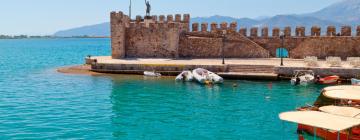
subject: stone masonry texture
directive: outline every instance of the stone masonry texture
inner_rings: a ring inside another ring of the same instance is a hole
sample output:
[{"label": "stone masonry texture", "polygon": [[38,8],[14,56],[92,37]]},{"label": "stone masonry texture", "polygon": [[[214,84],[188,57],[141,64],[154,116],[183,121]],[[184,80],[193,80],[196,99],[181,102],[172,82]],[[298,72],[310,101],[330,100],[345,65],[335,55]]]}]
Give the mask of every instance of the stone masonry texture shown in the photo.
[{"label": "stone masonry texture", "polygon": [[[339,35],[336,28],[331,25],[324,29],[325,33],[322,36],[320,27],[314,26],[310,29],[311,33],[307,35],[305,27],[301,26],[297,26],[293,35],[291,27],[279,28],[275,27],[271,29],[264,27],[240,28],[238,31],[236,22],[206,23],[190,23],[190,14],[184,14],[152,16],[154,18],[145,20],[140,16],[136,16],[136,20],[132,20],[121,12],[111,12],[111,36],[112,58],[116,59],[127,58],[219,58],[223,55],[227,58],[262,58],[277,57],[276,50],[279,48],[284,48],[288,50],[290,58],[303,58],[307,56],[315,56],[321,59],[331,56],[337,56],[345,59],[348,57],[360,57],[360,26],[354,28],[354,32],[355,36],[352,36],[352,28],[349,26],[344,26],[339,30]],[[280,38],[280,32],[284,32],[286,38]]]}]

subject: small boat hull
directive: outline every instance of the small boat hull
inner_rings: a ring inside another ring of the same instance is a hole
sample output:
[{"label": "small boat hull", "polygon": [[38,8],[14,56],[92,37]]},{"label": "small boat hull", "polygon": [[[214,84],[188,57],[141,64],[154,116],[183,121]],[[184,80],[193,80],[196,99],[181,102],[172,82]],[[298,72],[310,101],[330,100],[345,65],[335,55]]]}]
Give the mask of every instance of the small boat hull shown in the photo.
[{"label": "small boat hull", "polygon": [[320,79],[318,82],[320,84],[328,84],[326,85],[334,84],[338,84],[338,82],[340,79],[340,77],[338,76],[327,76],[329,77],[321,78]]},{"label": "small boat hull", "polygon": [[356,85],[360,86],[360,80],[358,79],[352,78],[351,81],[352,85]]},{"label": "small boat hull", "polygon": [[212,72],[209,72],[209,76],[212,82],[216,84],[219,84],[224,82],[224,79],[218,75]]},{"label": "small boat hull", "polygon": [[192,73],[195,80],[202,84],[204,84],[208,82],[210,82],[210,77],[208,75],[208,71],[204,69],[198,68],[199,69],[194,69]]},{"label": "small boat hull", "polygon": [[301,70],[296,70],[294,75],[291,79],[291,81],[290,79],[292,85],[301,85],[305,86],[309,84],[314,83],[314,79],[315,79],[313,71]]},{"label": "small boat hull", "polygon": [[144,71],[144,76],[155,77],[160,77],[161,75],[162,74],[154,72],[148,71]]},{"label": "small boat hull", "polygon": [[306,76],[302,76],[298,77],[300,78],[300,80],[298,83],[296,78],[292,78],[291,80],[291,84],[294,85],[300,85],[305,86],[314,82],[314,76],[308,75],[304,75]]},{"label": "small boat hull", "polygon": [[193,81],[194,77],[191,71],[184,71],[178,75],[175,80],[178,81],[184,81],[188,82]]},{"label": "small boat hull", "polygon": [[297,84],[296,79],[291,79],[291,84],[293,85],[297,85],[306,86],[310,84],[311,83],[313,82],[305,81],[300,81],[300,83],[298,83]]},{"label": "small boat hull", "polygon": [[[317,128],[316,129],[316,136],[327,140],[337,140],[338,136],[338,133],[334,131],[330,131],[325,129]],[[314,131],[314,127],[306,125],[298,124],[298,132],[305,132],[309,134],[314,135],[315,129]],[[340,132],[339,135],[340,140],[360,140],[360,135],[351,135],[351,137],[348,133],[344,133]],[[351,130],[353,134],[358,134],[359,129],[355,128],[354,128]],[[301,136],[300,138],[299,136],[299,140],[301,139]]]},{"label": "small boat hull", "polygon": [[223,83],[223,78],[214,73],[207,70],[206,69],[198,68],[199,69],[194,69],[192,73],[195,80],[202,84],[214,84]]}]

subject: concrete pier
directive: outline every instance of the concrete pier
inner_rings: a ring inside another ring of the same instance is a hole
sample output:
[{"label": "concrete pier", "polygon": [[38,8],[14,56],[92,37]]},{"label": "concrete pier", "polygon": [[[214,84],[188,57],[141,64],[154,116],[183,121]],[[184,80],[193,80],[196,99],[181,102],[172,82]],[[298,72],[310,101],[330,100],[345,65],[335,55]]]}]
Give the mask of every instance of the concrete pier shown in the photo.
[{"label": "concrete pier", "polygon": [[276,80],[279,76],[290,77],[292,76],[294,70],[313,70],[316,75],[324,76],[337,75],[343,78],[352,78],[358,76],[360,73],[360,68],[354,68],[344,60],[341,67],[333,67],[327,66],[327,63],[323,60],[318,61],[319,67],[308,67],[303,59],[284,59],[285,66],[280,66],[280,59],[276,58],[245,59],[225,59],[225,64],[222,64],[222,59],[151,59],[147,58],[143,59],[139,58],[129,59],[113,59],[107,55],[102,57],[93,57],[86,62],[91,63],[91,71],[103,73],[128,74],[143,74],[144,71],[154,71],[162,73],[164,75],[176,75],[185,70],[192,70],[196,68],[204,68],[219,74],[225,78],[232,79],[248,79],[271,80]]}]

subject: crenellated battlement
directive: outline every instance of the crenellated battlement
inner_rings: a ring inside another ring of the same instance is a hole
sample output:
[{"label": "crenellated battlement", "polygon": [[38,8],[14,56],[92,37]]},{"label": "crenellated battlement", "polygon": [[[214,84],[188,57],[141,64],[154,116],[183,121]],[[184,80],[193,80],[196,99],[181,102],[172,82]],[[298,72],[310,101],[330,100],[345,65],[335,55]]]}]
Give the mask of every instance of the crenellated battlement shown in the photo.
[{"label": "crenellated battlement", "polygon": [[168,29],[185,31],[189,31],[189,23],[190,15],[188,14],[181,15],[179,14],[175,14],[175,20],[173,15],[166,15],[168,16],[163,15],[159,15],[159,16],[154,15],[149,18],[147,17],[143,17],[139,15],[133,20],[130,20],[128,24],[129,24],[128,28],[131,30],[132,29],[143,30],[141,29],[147,30],[151,29],[152,30],[168,30]]},{"label": "crenellated battlement", "polygon": [[199,23],[192,23],[192,31],[194,32],[198,32],[199,30]]},{"label": "crenellated battlement", "polygon": [[295,36],[300,37],[304,37],[305,35],[306,28],[302,26],[297,26],[295,30]]},{"label": "crenellated battlement", "polygon": [[342,26],[341,29],[341,36],[351,36],[351,26]]},{"label": "crenellated battlement", "polygon": [[273,27],[272,33],[272,37],[280,37],[280,28],[276,27],[274,29]]},{"label": "crenellated battlement", "polygon": [[[326,32],[322,32],[323,30],[318,26],[312,26],[309,31],[308,33],[304,26],[297,26],[294,30],[289,26],[283,28],[275,27],[274,26],[271,30],[267,27],[252,27],[248,29],[249,28],[241,27],[238,31],[238,23],[236,22],[223,22],[219,23],[215,22],[210,23],[210,24],[206,22],[200,23],[194,22],[191,26],[191,32],[199,32],[218,33],[222,33],[223,30],[228,31],[225,33],[234,33],[249,37],[280,37],[281,33],[287,37],[324,37],[347,36],[353,36],[351,26],[342,26],[340,30],[337,30],[335,26],[329,26],[326,28]],[[360,36],[360,27],[359,25],[356,29],[356,36]],[[210,29],[209,31],[209,27],[210,25]],[[268,34],[273,33],[270,35]],[[341,32],[336,32],[339,31]]]},{"label": "crenellated battlement", "polygon": [[[353,28],[350,26],[343,26],[339,28],[332,26],[325,27],[313,26],[307,29],[305,26],[298,26],[294,28],[289,26],[283,27],[269,27],[265,26],[255,27],[239,27],[238,22],[213,22],[209,23],[205,22],[197,23],[198,22],[190,23],[190,14],[160,15],[154,15],[145,17],[138,15],[133,19],[121,12],[111,12],[111,34],[112,58],[140,57],[170,58],[187,57],[212,57],[220,55],[221,45],[225,44],[225,54],[234,57],[263,57],[276,56],[276,49],[280,47],[284,47],[289,50],[290,57],[300,58],[306,55],[313,55],[323,58],[328,55],[337,56],[355,56],[360,55],[359,45],[360,39],[360,26]],[[342,48],[336,46],[347,46],[344,54]],[[281,39],[281,34],[285,37],[283,41]],[[329,52],[322,52],[327,49]],[[222,36],[225,32],[226,36]]]},{"label": "crenellated battlement", "polygon": [[[197,31],[212,33],[222,33],[223,30],[227,31],[227,33],[236,33],[237,31],[238,23],[236,22],[226,23],[228,22],[223,22],[219,24],[215,22],[210,23],[210,27],[210,31],[208,30],[209,24],[209,23],[205,22],[201,23],[202,24],[196,22],[192,23],[192,32],[199,32]],[[200,29],[198,28],[201,27]]]},{"label": "crenellated battlement", "polygon": [[311,36],[321,36],[321,27],[317,26],[313,26],[311,29]]},{"label": "crenellated battlement", "polygon": [[151,20],[156,23],[168,23],[172,22],[183,23],[189,23],[190,21],[190,15],[188,14],[180,15],[182,14],[177,14],[175,15],[162,15],[156,16],[158,15],[152,15],[151,18],[147,19],[144,17],[140,15],[137,15],[135,19],[136,20],[131,20],[131,22],[133,22],[140,23],[145,21],[146,20]]},{"label": "crenellated battlement", "polygon": [[184,29],[182,23],[174,22],[164,23],[158,22],[154,22],[151,21],[147,22],[130,22],[129,30],[133,29],[142,30],[140,29],[145,29],[150,30],[148,29],[155,30],[159,30],[176,29],[180,29],[178,30]]},{"label": "crenellated battlement", "polygon": [[268,37],[269,33],[268,34],[269,30],[268,32],[268,27],[263,27],[261,30],[261,36],[264,37]]},{"label": "crenellated battlement", "polygon": [[328,26],[327,29],[327,34],[325,35],[330,36],[336,36],[337,32],[336,34],[336,27],[334,26]]},{"label": "crenellated battlement", "polygon": [[242,36],[247,36],[247,28],[243,28],[243,27],[239,29],[239,34],[244,35]]},{"label": "crenellated battlement", "polygon": [[207,32],[208,28],[208,23],[204,22],[202,23],[201,24],[201,32]]},{"label": "crenellated battlement", "polygon": [[[139,15],[133,20],[132,20],[126,15],[121,12],[111,12],[111,23],[115,28],[115,24],[119,25],[124,24],[126,28],[135,28],[139,29],[143,28],[158,29],[183,28],[181,29],[187,28],[187,31],[194,32],[199,32],[220,33],[220,31],[226,30],[226,33],[235,33],[240,34],[244,36],[251,37],[280,37],[282,32],[286,37],[311,37],[334,36],[352,36],[352,30],[351,26],[343,26],[337,30],[335,26],[329,26],[326,28],[326,32],[318,26],[314,26],[310,28],[310,32],[308,32],[304,26],[297,26],[294,31],[290,26],[279,28],[274,26],[271,30],[267,27],[252,27],[248,29],[243,27],[238,30],[238,22],[224,22],[218,23],[214,22],[210,23],[205,22],[201,23],[192,23],[190,26],[190,15],[186,14],[164,15],[154,15],[149,18],[148,19]],[[356,36],[360,36],[360,26],[357,26],[354,30]],[[210,25],[210,30],[208,29]]]}]

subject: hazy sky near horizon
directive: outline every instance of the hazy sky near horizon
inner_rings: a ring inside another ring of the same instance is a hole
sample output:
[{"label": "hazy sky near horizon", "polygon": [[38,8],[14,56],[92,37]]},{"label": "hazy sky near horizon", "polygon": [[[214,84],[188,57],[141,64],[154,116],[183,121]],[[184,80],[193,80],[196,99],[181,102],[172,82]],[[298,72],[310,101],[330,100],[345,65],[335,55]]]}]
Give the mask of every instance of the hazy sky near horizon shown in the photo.
[{"label": "hazy sky near horizon", "polygon": [[[0,11],[0,34],[16,35],[20,34],[35,35],[50,35],[57,31],[86,25],[90,25],[109,21],[109,13],[112,11],[123,11],[128,14],[129,0],[1,0]],[[192,17],[219,15],[235,17],[244,17],[255,18],[265,16],[272,16],[282,14],[298,14],[314,12],[341,0],[150,0],[152,7],[152,14],[163,14],[190,13]],[[144,0],[133,0],[133,18],[136,15],[144,15],[145,11],[145,7]]]}]

